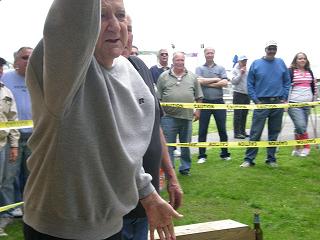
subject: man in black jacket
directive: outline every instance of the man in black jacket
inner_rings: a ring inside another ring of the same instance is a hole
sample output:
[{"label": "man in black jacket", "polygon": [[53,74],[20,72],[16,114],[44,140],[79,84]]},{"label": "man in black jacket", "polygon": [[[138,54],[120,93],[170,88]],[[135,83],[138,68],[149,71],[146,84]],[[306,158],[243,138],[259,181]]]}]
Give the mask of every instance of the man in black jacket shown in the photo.
[{"label": "man in black jacket", "polygon": [[[149,146],[143,158],[143,166],[146,172],[152,175],[152,183],[157,191],[159,191],[159,170],[161,165],[165,173],[167,181],[168,181],[167,188],[170,200],[170,204],[176,209],[181,205],[182,197],[182,191],[178,181],[173,167],[172,167],[165,138],[160,127],[160,119],[162,112],[159,102],[155,95],[151,73],[143,61],[137,56],[130,55],[131,51],[133,37],[132,30],[132,22],[130,16],[127,15],[128,42],[125,50],[122,55],[128,58],[128,59],[141,76],[153,95],[156,102],[155,107],[155,121]],[[131,239],[138,240],[146,240],[148,237],[148,220],[144,209],[140,203],[139,203],[136,208],[124,217],[122,236],[123,240],[127,240]]]}]

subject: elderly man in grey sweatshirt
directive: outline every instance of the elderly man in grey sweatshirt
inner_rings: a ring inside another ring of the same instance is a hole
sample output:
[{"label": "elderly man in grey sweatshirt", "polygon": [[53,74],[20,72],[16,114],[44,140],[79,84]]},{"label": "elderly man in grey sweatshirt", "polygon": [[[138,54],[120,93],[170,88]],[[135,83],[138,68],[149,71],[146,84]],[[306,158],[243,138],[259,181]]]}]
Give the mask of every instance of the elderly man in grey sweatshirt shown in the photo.
[{"label": "elderly man in grey sweatshirt", "polygon": [[34,130],[29,143],[32,153],[28,163],[30,174],[25,191],[25,212],[24,217],[25,239],[48,239],[52,236],[61,239],[97,240],[106,239],[120,239],[120,232],[122,225],[122,217],[135,207],[139,199],[146,210],[149,221],[152,240],[155,228],[163,239],[175,239],[172,218],[181,216],[165,201],[157,194],[151,183],[151,176],[145,173],[142,164],[142,158],[149,144],[154,121],[154,99],[138,73],[125,58],[120,56],[127,41],[127,31],[125,21],[126,14],[122,0],[54,0],[46,20],[43,39],[34,50],[27,71],[27,82],[30,92],[33,110]]}]

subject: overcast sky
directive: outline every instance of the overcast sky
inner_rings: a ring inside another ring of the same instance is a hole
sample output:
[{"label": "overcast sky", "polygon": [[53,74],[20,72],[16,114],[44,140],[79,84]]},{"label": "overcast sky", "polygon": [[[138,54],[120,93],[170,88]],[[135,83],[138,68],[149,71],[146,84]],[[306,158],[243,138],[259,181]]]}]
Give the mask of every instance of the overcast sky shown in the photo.
[{"label": "overcast sky", "polygon": [[[231,67],[233,54],[246,54],[249,58],[249,63],[254,59],[261,57],[264,53],[265,42],[271,39],[278,41],[278,50],[277,57],[283,58],[288,65],[296,52],[302,51],[306,52],[317,76],[320,77],[320,39],[318,31],[318,9],[315,0],[294,0],[290,1],[272,0],[222,0],[218,1],[212,0],[199,0],[195,1],[177,0],[124,0],[127,11],[133,19],[134,43],[141,50],[157,50],[161,48],[171,48],[171,43],[175,44],[177,50],[182,50],[188,52],[200,52],[200,58],[188,60],[199,63],[203,62],[202,51],[199,44],[215,47],[216,51],[215,61],[227,68]],[[41,37],[44,20],[49,7],[53,0],[0,0],[1,33],[0,56],[12,61],[12,53],[21,46],[35,46]]]}]

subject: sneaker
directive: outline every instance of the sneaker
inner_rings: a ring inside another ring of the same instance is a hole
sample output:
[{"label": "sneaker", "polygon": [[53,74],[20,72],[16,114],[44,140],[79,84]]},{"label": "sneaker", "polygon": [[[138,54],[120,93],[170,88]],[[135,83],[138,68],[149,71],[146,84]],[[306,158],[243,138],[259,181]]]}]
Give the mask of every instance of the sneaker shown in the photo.
[{"label": "sneaker", "polygon": [[0,228],[0,237],[8,236],[7,232],[6,234],[3,228]]},{"label": "sneaker", "polygon": [[175,149],[173,153],[175,157],[180,157],[181,156],[181,152],[177,149]]},{"label": "sneaker", "polygon": [[227,157],[221,157],[221,159],[225,161],[229,161],[233,159],[229,156]]},{"label": "sneaker", "polygon": [[300,156],[301,154],[301,149],[294,149],[291,154],[293,156]]},{"label": "sneaker", "polygon": [[23,216],[23,213],[21,208],[16,208],[9,212],[10,214],[11,215],[16,218],[19,218]]},{"label": "sneaker", "polygon": [[266,162],[266,163],[269,167],[276,168],[278,167],[278,164],[275,162]]},{"label": "sneaker", "polygon": [[241,134],[237,134],[233,137],[236,139],[245,139],[246,137],[246,136]]},{"label": "sneaker", "polygon": [[186,176],[191,176],[191,173],[187,170],[183,170],[185,171],[179,171],[181,175]]},{"label": "sneaker", "polygon": [[310,152],[310,148],[303,148],[301,151],[299,156],[304,157],[308,156]]},{"label": "sneaker", "polygon": [[0,228],[4,229],[5,227],[13,221],[13,219],[11,215],[7,217],[3,217],[3,214],[0,218]]},{"label": "sneaker", "polygon": [[254,166],[254,165],[247,161],[245,161],[239,166],[242,168],[248,168]]},{"label": "sneaker", "polygon": [[200,164],[205,163],[206,162],[206,158],[201,158],[199,159],[198,159],[197,163]]}]

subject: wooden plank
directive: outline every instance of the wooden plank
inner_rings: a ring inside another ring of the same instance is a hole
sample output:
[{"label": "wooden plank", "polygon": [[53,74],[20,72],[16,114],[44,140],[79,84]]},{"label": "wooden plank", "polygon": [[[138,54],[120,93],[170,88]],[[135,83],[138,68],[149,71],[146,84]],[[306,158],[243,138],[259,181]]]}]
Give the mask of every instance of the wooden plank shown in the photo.
[{"label": "wooden plank", "polygon": [[195,224],[179,226],[175,227],[175,231],[177,240],[254,240],[254,234],[253,230],[251,230],[249,226],[235,221],[228,219],[224,220],[209,222]]}]

